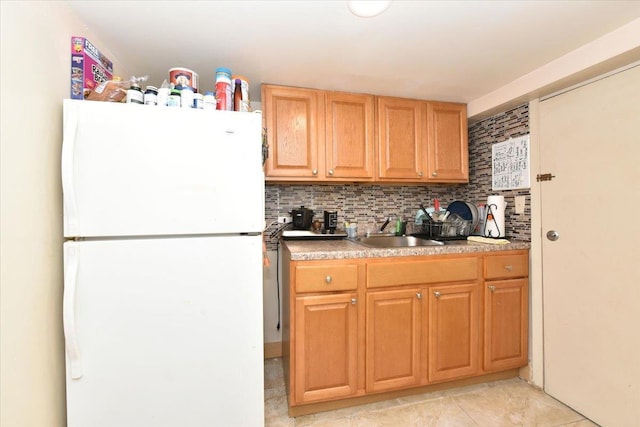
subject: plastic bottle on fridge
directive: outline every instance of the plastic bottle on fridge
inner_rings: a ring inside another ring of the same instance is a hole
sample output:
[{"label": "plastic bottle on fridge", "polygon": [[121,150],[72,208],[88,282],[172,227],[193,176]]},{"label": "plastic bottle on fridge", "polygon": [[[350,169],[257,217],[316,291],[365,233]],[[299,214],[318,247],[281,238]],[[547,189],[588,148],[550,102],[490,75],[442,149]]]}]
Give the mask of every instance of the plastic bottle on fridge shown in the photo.
[{"label": "plastic bottle on fridge", "polygon": [[218,68],[216,71],[216,84],[217,110],[233,111],[233,102],[231,90],[231,70],[224,68]]},{"label": "plastic bottle on fridge", "polygon": [[[232,84],[234,96],[234,111],[248,112],[250,111],[249,90],[249,83],[246,77],[239,75],[232,75]],[[241,99],[239,108],[235,106],[235,94],[239,85],[240,87]]]}]

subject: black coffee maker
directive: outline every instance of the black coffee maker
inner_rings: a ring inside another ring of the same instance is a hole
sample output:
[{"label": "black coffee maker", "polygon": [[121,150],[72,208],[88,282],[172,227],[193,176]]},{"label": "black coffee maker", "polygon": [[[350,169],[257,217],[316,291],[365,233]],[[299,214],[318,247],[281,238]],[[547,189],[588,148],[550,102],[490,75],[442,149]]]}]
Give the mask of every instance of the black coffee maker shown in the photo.
[{"label": "black coffee maker", "polygon": [[338,223],[338,215],[337,211],[324,211],[324,225],[323,234],[334,234],[336,230]]}]

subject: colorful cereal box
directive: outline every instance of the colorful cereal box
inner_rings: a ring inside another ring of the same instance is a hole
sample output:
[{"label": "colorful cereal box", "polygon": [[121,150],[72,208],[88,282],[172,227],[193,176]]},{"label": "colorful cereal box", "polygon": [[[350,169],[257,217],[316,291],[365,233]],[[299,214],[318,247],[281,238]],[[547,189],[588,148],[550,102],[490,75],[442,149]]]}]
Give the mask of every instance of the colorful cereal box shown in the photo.
[{"label": "colorful cereal box", "polygon": [[113,65],[111,61],[103,55],[100,52],[89,40],[83,37],[72,36],[71,41],[71,99],[84,99],[85,93],[92,90],[100,83],[111,79],[113,74]]}]

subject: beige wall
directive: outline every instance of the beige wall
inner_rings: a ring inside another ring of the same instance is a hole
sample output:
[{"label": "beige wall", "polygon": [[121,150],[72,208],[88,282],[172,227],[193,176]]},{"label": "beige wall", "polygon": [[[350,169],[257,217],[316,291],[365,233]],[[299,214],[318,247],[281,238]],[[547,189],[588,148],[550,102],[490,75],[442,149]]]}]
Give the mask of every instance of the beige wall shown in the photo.
[{"label": "beige wall", "polygon": [[0,423],[3,427],[62,426],[66,424],[65,408],[64,357],[61,315],[62,291],[62,211],[59,171],[62,125],[61,99],[69,97],[70,36],[83,34],[102,49],[101,41],[87,30],[71,13],[64,2],[2,1],[0,2],[1,58],[0,221]]}]

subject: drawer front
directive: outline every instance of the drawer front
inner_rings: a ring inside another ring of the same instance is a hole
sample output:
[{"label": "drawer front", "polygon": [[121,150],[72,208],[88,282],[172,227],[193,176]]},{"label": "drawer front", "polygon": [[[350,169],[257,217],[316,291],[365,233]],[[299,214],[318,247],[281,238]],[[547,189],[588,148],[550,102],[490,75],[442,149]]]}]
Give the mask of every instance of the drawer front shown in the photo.
[{"label": "drawer front", "polygon": [[518,277],[524,277],[528,276],[529,269],[528,254],[514,254],[510,255],[498,255],[486,257],[484,263],[484,278],[489,279],[511,278]]},{"label": "drawer front", "polygon": [[356,290],[358,281],[358,269],[357,265],[337,265],[333,266],[327,265],[318,265],[316,266],[297,266],[295,269],[295,288],[297,293],[308,292],[325,292],[351,290]]},{"label": "drawer front", "polygon": [[367,265],[367,288],[372,288],[405,285],[466,281],[472,281],[478,278],[478,258],[458,258],[456,259],[445,259],[425,261],[402,262],[392,263],[376,263]]}]

